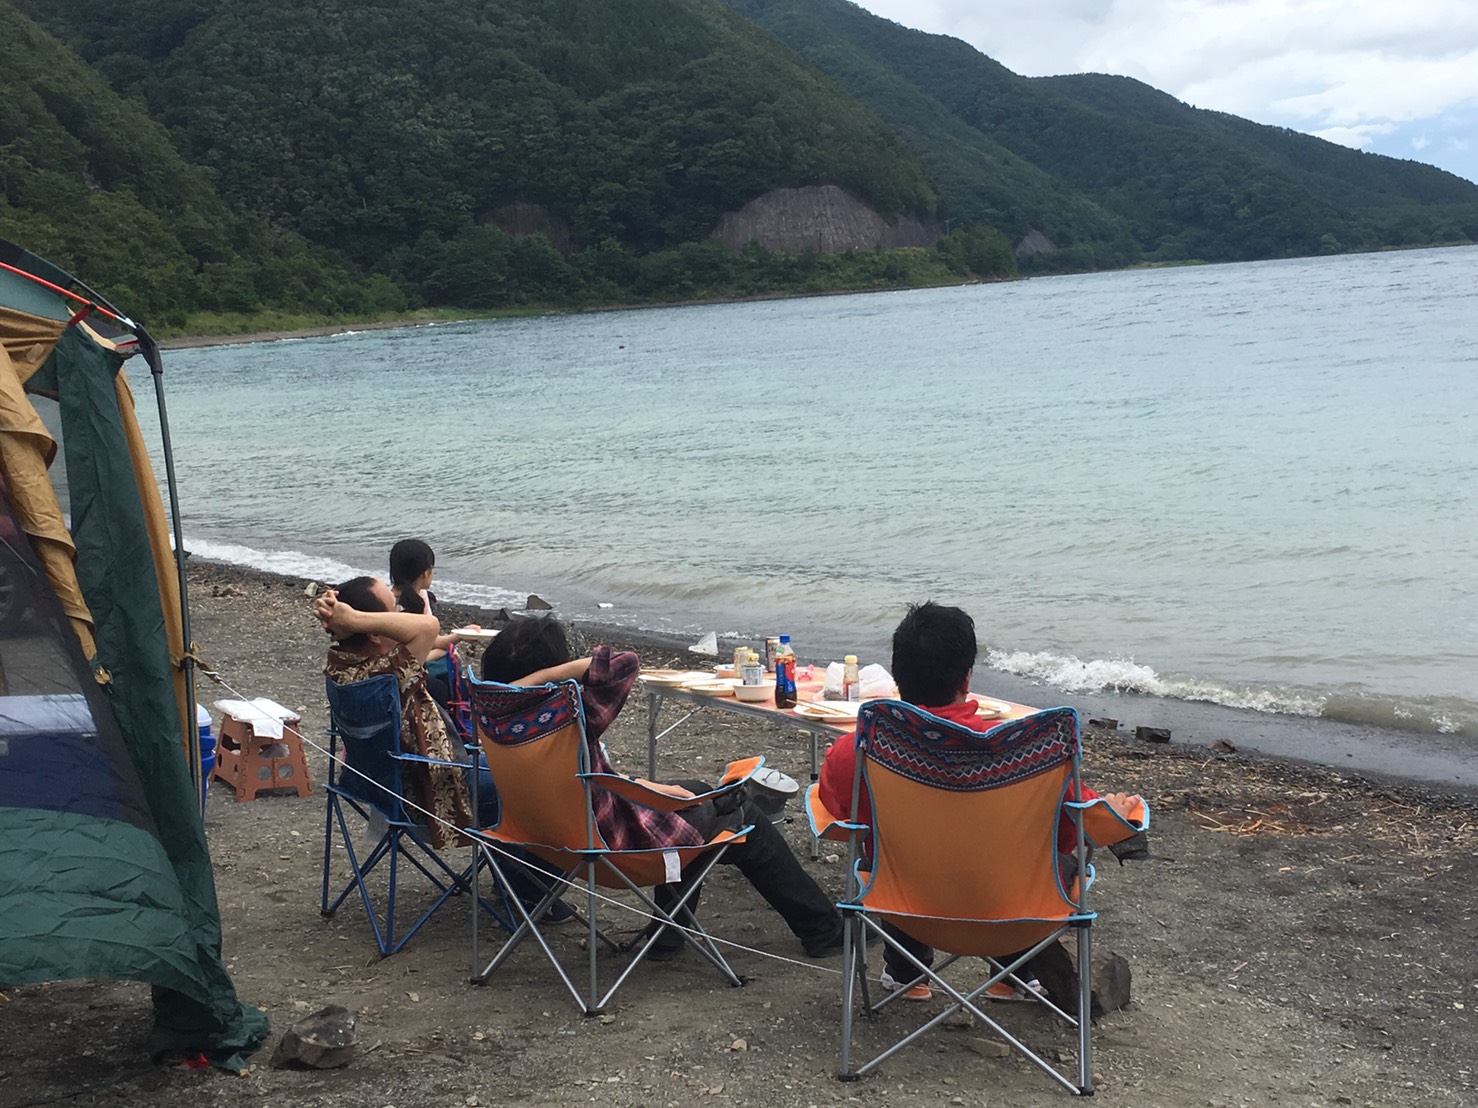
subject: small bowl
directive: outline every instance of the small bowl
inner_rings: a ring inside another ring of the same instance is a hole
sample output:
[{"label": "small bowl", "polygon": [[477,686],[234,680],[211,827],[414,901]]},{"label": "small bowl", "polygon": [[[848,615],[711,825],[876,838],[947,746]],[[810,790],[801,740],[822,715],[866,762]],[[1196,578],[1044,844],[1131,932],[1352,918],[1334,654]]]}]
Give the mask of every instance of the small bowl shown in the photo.
[{"label": "small bowl", "polygon": [[740,684],[734,686],[733,693],[737,700],[749,703],[758,703],[773,699],[775,686],[772,682],[758,685],[746,685]]},{"label": "small bowl", "polygon": [[735,672],[735,667],[731,664],[718,664],[713,667],[716,677],[723,679],[735,679],[741,676]]}]

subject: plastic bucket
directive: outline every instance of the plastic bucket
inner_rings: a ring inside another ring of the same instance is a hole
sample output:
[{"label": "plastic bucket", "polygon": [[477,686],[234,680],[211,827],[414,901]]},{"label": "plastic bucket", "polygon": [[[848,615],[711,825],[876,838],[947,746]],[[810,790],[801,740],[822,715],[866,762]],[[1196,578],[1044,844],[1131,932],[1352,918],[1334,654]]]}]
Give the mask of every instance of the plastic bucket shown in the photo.
[{"label": "plastic bucket", "polygon": [[197,703],[197,720],[201,757],[201,806],[202,818],[204,817],[206,795],[211,775],[216,759],[215,755],[216,741],[212,731],[212,720],[208,711]]}]

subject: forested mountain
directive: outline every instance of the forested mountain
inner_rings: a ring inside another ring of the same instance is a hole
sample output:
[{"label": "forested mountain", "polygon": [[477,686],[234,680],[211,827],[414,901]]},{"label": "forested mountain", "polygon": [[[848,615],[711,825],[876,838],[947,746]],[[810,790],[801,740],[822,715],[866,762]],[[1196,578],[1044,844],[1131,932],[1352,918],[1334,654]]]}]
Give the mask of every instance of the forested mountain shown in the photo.
[{"label": "forested mountain", "polygon": [[[1023,79],[960,41],[909,30],[840,0],[194,0],[0,0],[0,233],[69,266],[141,315],[289,307],[330,314],[529,303],[572,304],[922,284],[1015,273],[1012,244],[1029,237],[1043,252],[1021,254],[1026,269],[1085,269],[1149,260],[1266,258],[1376,246],[1478,239],[1478,187],[1429,167],[1355,152],[1294,133],[1192,108],[1133,80],[1095,75]],[[731,252],[712,238],[721,221],[785,190],[812,190],[791,212],[825,212],[816,195],[845,195],[866,219],[912,229],[887,241],[925,242],[946,231],[936,248],[783,254],[751,245]]]},{"label": "forested mountain", "polygon": [[[1139,251],[1152,258],[1224,260],[1278,257],[1336,250],[1478,238],[1478,186],[1432,167],[1354,151],[1309,136],[1195,109],[1131,79],[1094,75],[1031,79],[1018,76],[958,39],[911,30],[841,0],[723,0],[833,76],[909,141],[939,185],[947,210],[976,211],[983,197],[979,181],[951,170],[972,159],[1001,161],[1002,149],[1042,171],[1063,187],[1125,221]],[[1107,241],[1105,231],[1078,222],[1060,242],[1084,260],[1106,265],[1122,252],[1122,240]],[[991,198],[1008,226],[1030,217],[1052,238],[1050,225],[1023,201],[1006,206]]]},{"label": "forested mountain", "polygon": [[339,266],[312,254],[300,239],[268,234],[265,223],[230,211],[202,171],[185,164],[164,130],[138,106],[113,93],[106,81],[4,0],[0,0],[0,234],[74,271],[127,309],[150,321],[179,315],[182,304],[225,308],[247,286],[251,303],[310,305],[328,312],[361,312],[404,304],[403,296],[386,284],[378,301],[365,284],[350,280]]},{"label": "forested mountain", "polygon": [[[487,298],[490,273],[479,273],[478,258],[521,248],[488,233],[512,205],[536,206],[532,219],[557,244],[605,251],[595,262],[619,277],[634,256],[707,239],[721,215],[778,186],[837,183],[883,216],[933,216],[937,196],[914,156],[867,110],[756,27],[708,0],[335,0],[160,3],[156,0],[37,0],[35,12],[127,94],[141,96],[189,161],[208,167],[225,198],[436,299]],[[547,254],[519,266],[521,280],[546,284],[538,293],[558,299],[575,279]]]}]

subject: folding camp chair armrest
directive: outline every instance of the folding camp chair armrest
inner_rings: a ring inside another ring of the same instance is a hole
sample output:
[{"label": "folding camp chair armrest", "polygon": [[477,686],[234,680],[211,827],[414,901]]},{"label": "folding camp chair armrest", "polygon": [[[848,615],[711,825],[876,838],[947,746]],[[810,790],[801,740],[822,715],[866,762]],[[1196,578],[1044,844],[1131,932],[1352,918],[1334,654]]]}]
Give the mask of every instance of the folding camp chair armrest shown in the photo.
[{"label": "folding camp chair armrest", "polygon": [[840,819],[834,816],[821,801],[819,795],[819,785],[812,783],[805,793],[807,817],[811,833],[815,838],[838,842],[848,842],[854,832],[870,832],[870,825]]},{"label": "folding camp chair armrest", "polygon": [[726,767],[716,788],[722,791],[739,785],[751,779],[765,764],[765,756],[754,756],[748,758],[732,761]]},{"label": "folding camp chair armrest", "polygon": [[756,828],[754,823],[748,823],[733,829],[723,829],[709,837],[707,841],[699,844],[661,845],[621,850],[604,849],[598,852],[602,857],[619,860],[625,858],[634,859],[673,852],[678,852],[694,857],[716,848],[738,843]]},{"label": "folding camp chair armrest", "polygon": [[690,797],[676,797],[652,788],[634,779],[617,774],[583,773],[576,776],[597,787],[649,808],[667,812],[679,812],[730,793],[740,785],[743,780]]},{"label": "folding camp chair armrest", "polygon": [[404,753],[391,754],[391,757],[398,761],[464,769],[464,770],[473,768],[472,763],[433,758],[421,755]]},{"label": "folding camp chair armrest", "polygon": [[1148,830],[1150,823],[1149,803],[1140,796],[1136,808],[1131,814],[1132,818],[1126,818],[1108,804],[1104,798],[1098,798],[1084,802],[1064,801],[1064,808],[1081,810],[1083,827],[1088,840],[1098,847],[1106,847]]}]

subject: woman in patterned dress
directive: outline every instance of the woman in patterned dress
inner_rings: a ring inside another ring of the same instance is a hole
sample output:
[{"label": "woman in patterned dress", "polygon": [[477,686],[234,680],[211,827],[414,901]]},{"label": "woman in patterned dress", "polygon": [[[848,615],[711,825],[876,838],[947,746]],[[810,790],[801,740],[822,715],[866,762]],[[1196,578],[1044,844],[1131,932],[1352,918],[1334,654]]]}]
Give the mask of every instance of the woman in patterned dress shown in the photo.
[{"label": "woman in patterned dress", "polygon": [[[435,615],[395,611],[395,596],[384,580],[361,576],[324,592],[314,602],[314,613],[334,640],[324,666],[324,674],[336,683],[349,683],[388,673],[397,676],[402,706],[401,751],[448,761],[464,761],[461,743],[453,744],[447,723],[427,688],[424,662],[441,631]],[[462,769],[405,762],[402,774],[408,806],[415,805],[415,818],[426,824],[429,841],[437,850],[459,844],[457,829],[473,824],[468,786]]]}]

